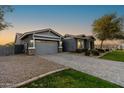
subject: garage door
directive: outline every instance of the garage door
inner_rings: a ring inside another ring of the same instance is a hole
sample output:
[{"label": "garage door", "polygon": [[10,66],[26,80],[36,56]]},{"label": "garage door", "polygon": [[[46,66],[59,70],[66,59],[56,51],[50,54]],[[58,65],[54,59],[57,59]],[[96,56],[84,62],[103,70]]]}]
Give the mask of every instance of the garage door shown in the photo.
[{"label": "garage door", "polygon": [[55,41],[44,41],[36,40],[36,54],[42,55],[45,54],[51,54],[59,52],[58,51],[58,43]]}]

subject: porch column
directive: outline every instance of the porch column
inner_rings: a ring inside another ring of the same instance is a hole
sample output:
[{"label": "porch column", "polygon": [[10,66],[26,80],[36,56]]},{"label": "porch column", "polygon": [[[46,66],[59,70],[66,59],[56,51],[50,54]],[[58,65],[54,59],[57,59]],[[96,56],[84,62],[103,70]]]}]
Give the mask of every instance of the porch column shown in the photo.
[{"label": "porch column", "polygon": [[30,55],[34,55],[35,53],[35,40],[30,40],[28,50],[28,54]]},{"label": "porch column", "polygon": [[63,48],[62,50],[62,41],[59,41],[59,45],[58,50],[60,52],[62,52]]}]

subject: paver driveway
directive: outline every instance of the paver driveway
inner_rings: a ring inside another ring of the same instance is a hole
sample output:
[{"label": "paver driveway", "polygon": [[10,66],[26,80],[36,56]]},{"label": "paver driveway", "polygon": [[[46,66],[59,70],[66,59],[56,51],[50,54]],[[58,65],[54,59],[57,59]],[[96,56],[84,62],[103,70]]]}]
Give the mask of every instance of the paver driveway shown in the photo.
[{"label": "paver driveway", "polygon": [[0,57],[0,87],[8,87],[12,86],[16,84],[32,78],[48,72],[63,68],[64,68],[64,66],[48,61],[40,57],[36,56],[29,56],[23,55],[19,55],[17,56],[12,56]]},{"label": "paver driveway", "polygon": [[116,62],[105,60],[94,58],[83,56],[76,55],[67,53],[59,53],[61,54],[47,55],[41,57],[48,59],[47,60],[53,61],[60,64],[67,66],[68,66],[77,70],[88,73],[89,74],[99,77],[105,80],[107,80],[122,86],[124,87],[124,62]]}]

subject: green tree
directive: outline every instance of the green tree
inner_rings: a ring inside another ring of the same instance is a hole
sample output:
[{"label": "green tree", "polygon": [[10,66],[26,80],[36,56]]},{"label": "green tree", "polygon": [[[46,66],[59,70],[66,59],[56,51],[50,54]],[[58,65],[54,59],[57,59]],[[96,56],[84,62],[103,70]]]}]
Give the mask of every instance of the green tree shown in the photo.
[{"label": "green tree", "polygon": [[8,27],[11,26],[10,24],[5,21],[5,14],[8,12],[12,12],[13,10],[14,9],[10,6],[4,5],[0,5],[0,31],[3,30]]},{"label": "green tree", "polygon": [[117,38],[114,36],[118,33],[122,32],[123,22],[122,18],[117,16],[114,12],[113,14],[108,14],[103,16],[99,18],[93,22],[93,33],[97,39],[98,38],[100,40],[101,40],[100,48],[102,48],[103,44],[104,41],[108,39],[112,39]]}]

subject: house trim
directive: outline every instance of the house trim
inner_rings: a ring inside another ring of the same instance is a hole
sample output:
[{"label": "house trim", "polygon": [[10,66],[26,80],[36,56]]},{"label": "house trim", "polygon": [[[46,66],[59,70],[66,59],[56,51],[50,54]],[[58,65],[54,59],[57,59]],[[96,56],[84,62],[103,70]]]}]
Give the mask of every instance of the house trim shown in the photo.
[{"label": "house trim", "polygon": [[53,33],[60,37],[64,37],[62,35],[49,28],[45,29],[39,30],[28,32],[24,33],[20,38],[21,39],[28,35],[33,34],[35,34],[41,32],[47,32],[48,31]]},{"label": "house trim", "polygon": [[33,34],[34,37],[37,36],[39,37],[50,38],[60,39],[60,37],[54,36],[45,35]]}]

